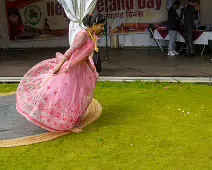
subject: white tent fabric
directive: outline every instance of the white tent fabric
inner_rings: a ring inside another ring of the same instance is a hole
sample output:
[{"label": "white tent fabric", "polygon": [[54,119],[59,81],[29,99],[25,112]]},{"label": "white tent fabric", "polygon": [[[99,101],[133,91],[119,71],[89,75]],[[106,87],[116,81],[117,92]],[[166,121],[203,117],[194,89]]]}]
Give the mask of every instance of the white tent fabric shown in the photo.
[{"label": "white tent fabric", "polygon": [[71,45],[73,41],[75,36],[78,32],[84,28],[82,21],[83,17],[87,14],[92,13],[96,5],[97,1],[98,0],[58,0],[61,5],[64,9],[65,12],[67,16],[70,20],[69,27],[69,44]]}]

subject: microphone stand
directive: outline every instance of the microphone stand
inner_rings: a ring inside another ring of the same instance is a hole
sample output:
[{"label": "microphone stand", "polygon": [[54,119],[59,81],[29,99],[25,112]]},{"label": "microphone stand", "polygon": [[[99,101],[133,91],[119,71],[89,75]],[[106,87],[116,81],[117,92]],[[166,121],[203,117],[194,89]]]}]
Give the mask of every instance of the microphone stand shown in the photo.
[{"label": "microphone stand", "polygon": [[106,56],[105,60],[109,60],[110,58],[109,59],[109,54],[108,41],[108,12],[109,6],[107,2],[106,15],[106,21],[105,25],[106,23],[105,30],[106,44]]}]

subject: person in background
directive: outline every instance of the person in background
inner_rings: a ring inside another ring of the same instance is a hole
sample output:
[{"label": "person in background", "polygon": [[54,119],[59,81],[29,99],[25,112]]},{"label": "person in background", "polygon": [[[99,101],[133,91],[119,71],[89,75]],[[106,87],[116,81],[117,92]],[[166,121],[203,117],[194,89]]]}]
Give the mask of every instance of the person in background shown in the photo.
[{"label": "person in background", "polygon": [[[177,10],[176,10],[179,17],[178,23],[179,25],[179,32],[181,29],[181,21],[183,17],[183,11],[185,4],[184,6],[184,2],[185,1],[181,0],[181,4]],[[176,50],[181,52],[183,51],[181,51],[184,43],[182,42],[176,42]]]},{"label": "person in background", "polygon": [[197,1],[193,0],[188,0],[183,11],[183,21],[182,28],[186,44],[186,52],[185,56],[189,57],[193,57],[194,56],[193,41],[193,31],[195,28],[195,23],[194,25],[195,17],[195,7],[194,9],[195,3]]},{"label": "person in background", "polygon": [[169,10],[168,13],[168,20],[167,25],[169,32],[170,39],[169,42],[168,52],[168,56],[174,56],[180,54],[175,51],[175,44],[177,36],[177,31],[179,30],[180,24],[180,19],[177,13],[177,9],[178,9],[180,5],[180,1],[178,0],[176,0],[172,5]]},{"label": "person in background", "polygon": [[194,23],[197,30],[200,25],[200,20],[201,22],[200,17],[200,6],[199,2],[196,2],[194,3],[195,7],[194,5],[195,9],[195,16],[194,20],[195,18]]},{"label": "person in background", "polygon": [[176,0],[167,0],[166,5],[166,10],[169,11],[169,10],[172,6],[175,1]]}]

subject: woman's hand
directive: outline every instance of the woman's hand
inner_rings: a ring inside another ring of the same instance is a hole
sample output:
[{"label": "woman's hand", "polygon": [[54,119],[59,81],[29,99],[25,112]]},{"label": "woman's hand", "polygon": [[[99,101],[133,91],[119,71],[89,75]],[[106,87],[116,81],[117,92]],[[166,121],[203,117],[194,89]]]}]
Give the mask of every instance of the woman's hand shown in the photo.
[{"label": "woman's hand", "polygon": [[54,74],[60,73],[59,72],[61,68],[59,65],[55,67],[53,71],[53,75]]},{"label": "woman's hand", "polygon": [[67,61],[65,57],[64,57],[54,69],[53,71],[53,75],[54,74],[60,73],[59,72],[64,63]]},{"label": "woman's hand", "polygon": [[96,69],[92,66],[91,67],[92,71],[95,73],[96,73]]}]

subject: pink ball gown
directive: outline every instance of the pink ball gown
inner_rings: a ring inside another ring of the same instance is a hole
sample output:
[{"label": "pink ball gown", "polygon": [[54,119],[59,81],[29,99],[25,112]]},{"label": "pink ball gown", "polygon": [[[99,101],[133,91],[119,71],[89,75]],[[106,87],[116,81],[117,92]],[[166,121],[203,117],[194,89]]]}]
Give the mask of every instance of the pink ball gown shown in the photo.
[{"label": "pink ball gown", "polygon": [[[16,95],[16,105],[17,111],[33,123],[49,131],[54,131],[58,132],[63,131],[68,131],[79,124],[80,120],[83,116],[92,100],[98,74],[95,70],[92,57],[88,57],[94,52],[95,47],[95,43],[89,34],[86,30],[83,30],[78,33],[71,47],[67,50],[65,54],[57,53],[55,58],[42,61],[33,67],[25,74],[18,87]],[[59,73],[55,75],[52,71],[65,56],[67,60],[63,65]],[[69,72],[64,72],[66,68]],[[94,35],[97,40],[98,38]]]}]

